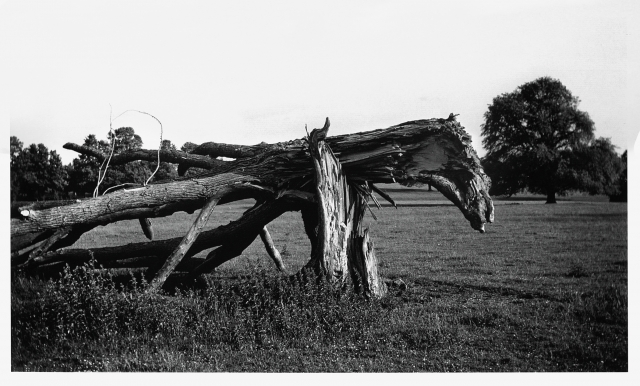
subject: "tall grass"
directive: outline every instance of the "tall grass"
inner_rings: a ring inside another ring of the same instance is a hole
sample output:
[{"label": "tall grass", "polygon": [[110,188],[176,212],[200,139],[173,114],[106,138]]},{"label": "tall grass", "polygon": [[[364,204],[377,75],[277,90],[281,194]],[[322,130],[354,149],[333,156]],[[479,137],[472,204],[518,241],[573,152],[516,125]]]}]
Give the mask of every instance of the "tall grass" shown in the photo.
[{"label": "tall grass", "polygon": [[[339,288],[323,279],[301,274],[291,278],[269,276],[264,272],[257,272],[243,280],[225,284],[219,283],[203,291],[179,291],[173,296],[146,294],[147,283],[132,276],[130,286],[117,288],[109,274],[97,269],[91,264],[65,270],[61,278],[39,285],[29,278],[15,277],[12,284],[23,300],[12,303],[12,345],[16,369],[35,370],[56,370],[42,363],[33,368],[26,364],[31,356],[44,348],[76,347],[91,341],[97,348],[136,342],[132,347],[162,345],[182,351],[193,345],[203,345],[221,351],[304,349],[323,346],[359,345],[374,341],[374,327],[383,321],[388,312],[388,303],[366,299],[343,286]],[[110,370],[131,370],[121,363]],[[95,370],[107,370],[96,366]]]}]

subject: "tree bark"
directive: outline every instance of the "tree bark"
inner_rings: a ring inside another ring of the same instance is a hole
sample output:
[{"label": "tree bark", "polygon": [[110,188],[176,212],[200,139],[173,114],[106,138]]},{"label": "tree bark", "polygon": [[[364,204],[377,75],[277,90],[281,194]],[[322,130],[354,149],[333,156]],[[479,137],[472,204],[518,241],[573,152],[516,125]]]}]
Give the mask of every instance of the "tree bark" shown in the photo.
[{"label": "tree bark", "polygon": [[364,230],[361,236],[356,236],[351,238],[350,263],[350,271],[352,276],[352,280],[356,283],[356,290],[361,289],[364,294],[368,296],[383,297],[387,292],[387,288],[378,271],[378,262],[375,254],[373,242],[370,238],[368,228]]},{"label": "tree bark", "polygon": [[373,248],[373,244],[368,241],[368,231],[361,237],[361,226],[368,197],[372,197],[370,189],[350,185],[342,171],[340,163],[325,141],[329,126],[328,118],[323,128],[313,130],[309,139],[309,149],[314,163],[317,204],[317,228],[315,240],[316,244],[315,252],[307,266],[319,272],[331,282],[342,284],[350,274],[353,280],[366,296],[382,297],[386,291],[383,283],[378,275],[377,262]]},{"label": "tree bark", "polygon": [[[117,191],[103,196],[62,207],[31,211],[20,219],[12,219],[11,237],[79,223],[103,225],[114,221],[144,217],[149,218],[169,215],[179,210],[192,211],[200,207],[204,201],[215,195],[220,196],[220,204],[240,198],[277,195],[283,189],[299,187],[307,183],[312,172],[308,157],[308,147],[304,141],[297,140],[268,146],[264,152],[252,157],[227,162],[219,161],[205,174],[164,183],[158,183],[135,189]],[[470,144],[470,139],[455,120],[435,119],[409,122],[386,129],[327,138],[327,143],[341,163],[345,175],[350,182],[398,182],[405,185],[430,183],[459,207],[474,229],[482,231],[483,224],[492,220],[493,206],[487,192],[490,182],[482,170],[478,158]],[[128,160],[141,158],[126,155]]]},{"label": "tree bark", "polygon": [[[46,243],[49,252],[33,259],[39,266],[52,266],[60,262],[80,262],[92,257],[100,264],[125,265],[162,260],[179,245],[181,238],[129,245],[124,247],[91,249],[87,251],[55,250],[71,244],[87,229],[126,219],[143,219],[166,216],[178,211],[194,212],[206,202],[214,199],[219,205],[246,198],[255,198],[262,203],[235,222],[199,235],[177,268],[189,266],[191,274],[206,272],[242,252],[260,233],[268,222],[288,210],[302,210],[304,225],[312,245],[310,266],[329,272],[335,281],[341,281],[355,272],[366,280],[369,271],[355,268],[359,265],[350,261],[350,250],[362,250],[366,260],[373,262],[375,255],[367,242],[362,241],[362,247],[353,247],[355,238],[364,237],[360,225],[369,196],[377,202],[371,194],[372,189],[391,202],[391,198],[372,184],[376,183],[397,182],[404,185],[429,184],[438,189],[459,208],[474,229],[484,232],[484,223],[493,221],[493,205],[488,193],[490,181],[482,169],[478,158],[470,143],[470,138],[454,118],[411,121],[385,129],[326,138],[328,123],[309,138],[268,145],[246,146],[206,143],[188,153],[176,151],[160,151],[161,162],[177,162],[180,166],[206,168],[207,172],[191,177],[154,183],[146,186],[116,191],[91,199],[54,207],[30,207],[20,211],[11,221],[12,253],[53,236],[61,238],[57,229],[71,227],[66,237]],[[112,164],[157,157],[157,151],[138,150],[113,156]],[[193,264],[188,260],[194,253],[219,245],[205,261]],[[106,155],[72,144],[68,147],[103,159]],[[367,290],[376,295],[376,283],[367,281]],[[215,160],[212,156],[234,157],[233,161]],[[365,261],[363,267],[373,264]]]},{"label": "tree bark", "polygon": [[173,253],[171,254],[150,284],[147,292],[157,292],[174,269],[186,254],[200,233],[202,229],[206,224],[211,213],[220,199],[216,197],[213,197],[208,200],[189,230]]},{"label": "tree bark", "polygon": [[340,282],[345,280],[348,272],[347,257],[347,250],[348,240],[353,224],[350,218],[348,196],[348,186],[340,165],[330,148],[326,145],[324,140],[329,127],[329,120],[327,119],[323,128],[313,130],[309,138],[309,148],[314,165],[316,194],[317,200],[318,222],[316,254],[311,259],[307,266],[315,269],[327,275],[330,281]]},{"label": "tree bark", "polygon": [[275,246],[268,230],[265,225],[260,232],[260,237],[269,255],[274,262],[277,268],[281,272],[286,273],[287,271],[281,256],[278,250]]}]

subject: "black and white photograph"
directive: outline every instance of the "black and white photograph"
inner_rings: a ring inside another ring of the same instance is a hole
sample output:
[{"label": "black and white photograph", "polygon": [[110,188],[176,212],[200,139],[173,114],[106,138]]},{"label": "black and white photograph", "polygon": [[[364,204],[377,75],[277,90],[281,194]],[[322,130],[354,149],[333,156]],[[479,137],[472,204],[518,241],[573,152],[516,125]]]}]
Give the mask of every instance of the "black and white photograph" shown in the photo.
[{"label": "black and white photograph", "polygon": [[0,46],[3,52],[0,121],[11,141],[2,146],[6,229],[2,245],[11,254],[3,277],[5,364],[11,384],[67,373],[59,382],[115,382],[110,374],[146,373],[156,382],[177,382],[158,373],[181,373],[204,382],[327,382],[497,384],[531,383],[632,384],[638,380],[637,325],[637,217],[638,174],[640,83],[640,3],[632,0],[371,0],[317,1],[195,0],[0,0]]}]

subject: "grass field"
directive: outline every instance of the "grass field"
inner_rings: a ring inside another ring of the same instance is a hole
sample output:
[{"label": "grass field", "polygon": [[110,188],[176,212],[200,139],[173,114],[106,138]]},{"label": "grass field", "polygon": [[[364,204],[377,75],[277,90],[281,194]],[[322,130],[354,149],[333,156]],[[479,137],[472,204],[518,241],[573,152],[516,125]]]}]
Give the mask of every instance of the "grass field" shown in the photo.
[{"label": "grass field", "polygon": [[[402,207],[372,208],[379,220],[364,218],[372,233],[383,277],[404,280],[407,290],[391,287],[389,296],[379,301],[365,301],[354,295],[337,295],[326,289],[312,289],[309,295],[291,295],[276,305],[270,297],[279,275],[258,239],[242,256],[222,266],[207,279],[214,285],[247,274],[257,274],[261,279],[247,283],[230,304],[224,299],[231,292],[220,288],[205,295],[187,294],[145,300],[144,312],[124,328],[81,335],[71,333],[34,339],[46,323],[39,319],[48,306],[42,295],[44,283],[18,276],[12,280],[12,367],[13,371],[253,371],[367,372],[518,371],[628,371],[627,204],[609,203],[605,197],[574,196],[559,199],[558,205],[545,205],[542,197],[517,197],[495,201],[496,220],[483,234],[473,231],[460,212],[437,192],[391,188],[390,193]],[[310,248],[299,213],[287,213],[268,226],[288,268],[294,272],[307,261]],[[84,235],[73,247],[106,246],[145,240],[136,221],[108,225]],[[195,215],[180,214],[153,221],[157,239],[184,235]],[[214,227],[237,218],[252,202],[242,202],[216,208],[207,227]],[[86,312],[70,308],[60,314]],[[58,286],[52,293],[59,295],[65,288]],[[94,280],[89,286],[101,288]]]}]

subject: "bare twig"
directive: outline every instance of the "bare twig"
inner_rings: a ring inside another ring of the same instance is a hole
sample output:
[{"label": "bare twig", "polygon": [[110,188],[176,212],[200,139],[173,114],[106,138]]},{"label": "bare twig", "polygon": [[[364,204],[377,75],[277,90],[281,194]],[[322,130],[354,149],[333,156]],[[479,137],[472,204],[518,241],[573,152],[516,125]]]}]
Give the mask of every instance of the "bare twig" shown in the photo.
[{"label": "bare twig", "polygon": [[159,123],[160,127],[160,143],[158,148],[157,159],[157,166],[156,168],[149,178],[145,181],[144,185],[146,186],[153,177],[158,170],[160,165],[160,151],[162,147],[163,126],[161,122],[158,118],[151,114],[143,111],[132,109],[123,112],[117,116],[114,120],[117,119],[123,115],[128,112],[136,112],[142,114],[148,115],[154,119]]},{"label": "bare twig", "polygon": [[[99,187],[103,181],[106,175],[108,169],[109,163],[113,155],[115,147],[115,134],[113,133],[112,124],[113,121],[112,116],[112,108],[110,104],[110,128],[109,132],[111,139],[111,150],[108,158],[102,162],[101,166],[98,170],[98,179],[96,187],[94,190],[93,195],[94,198],[98,196],[99,191]],[[103,166],[105,166],[104,173],[103,171],[102,177],[100,176]],[[106,166],[104,165],[106,160]]]}]

